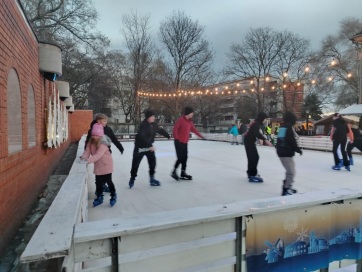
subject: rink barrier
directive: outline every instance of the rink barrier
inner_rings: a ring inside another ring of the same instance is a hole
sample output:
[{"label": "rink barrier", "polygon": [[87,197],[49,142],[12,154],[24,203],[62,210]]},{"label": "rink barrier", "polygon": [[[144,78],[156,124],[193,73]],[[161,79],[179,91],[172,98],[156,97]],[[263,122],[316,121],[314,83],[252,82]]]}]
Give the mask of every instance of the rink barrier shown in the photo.
[{"label": "rink barrier", "polygon": [[[172,271],[184,272],[201,271],[231,271],[246,272],[246,220],[254,215],[258,215],[285,212],[289,214],[295,210],[342,203],[347,201],[360,200],[362,196],[362,188],[340,188],[328,191],[311,192],[283,197],[276,197],[259,200],[237,202],[223,205],[214,205],[134,216],[125,218],[117,218],[87,222],[88,195],[86,183],[92,174],[86,168],[84,164],[74,163],[70,174],[27,246],[21,257],[21,262],[29,262],[52,259],[58,259],[61,264],[61,272],[77,271],[120,271],[124,272],[145,271],[165,272]],[[357,263],[357,271],[362,271],[361,260],[343,260],[329,264],[330,269],[339,268]],[[77,158],[83,151],[83,145],[79,143]],[[328,271],[323,268],[319,271]]]}]

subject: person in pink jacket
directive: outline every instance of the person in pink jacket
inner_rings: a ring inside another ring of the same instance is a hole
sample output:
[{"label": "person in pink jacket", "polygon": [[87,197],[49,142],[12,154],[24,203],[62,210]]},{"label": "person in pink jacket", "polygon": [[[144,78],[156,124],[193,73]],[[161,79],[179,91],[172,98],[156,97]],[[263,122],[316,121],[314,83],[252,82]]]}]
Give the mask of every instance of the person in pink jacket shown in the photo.
[{"label": "person in pink jacket", "polygon": [[92,128],[91,133],[91,138],[87,145],[85,150],[81,158],[87,161],[87,163],[94,163],[94,171],[96,182],[96,192],[97,198],[93,202],[94,207],[99,205],[103,203],[103,184],[107,184],[110,190],[111,199],[110,200],[110,205],[112,206],[116,203],[117,197],[115,187],[112,181],[113,165],[113,161],[109,147],[111,145],[111,141],[109,137],[104,134],[104,129],[101,123],[95,123]]},{"label": "person in pink jacket", "polygon": [[192,180],[192,176],[187,174],[186,171],[188,155],[188,144],[190,131],[194,133],[199,137],[203,139],[204,138],[195,127],[191,119],[195,113],[191,107],[185,107],[184,111],[184,115],[183,115],[177,120],[173,129],[174,142],[177,156],[177,160],[175,164],[174,169],[171,174],[171,175],[175,180],[179,180],[179,176],[177,174],[177,168],[181,163],[181,179],[186,180]]}]

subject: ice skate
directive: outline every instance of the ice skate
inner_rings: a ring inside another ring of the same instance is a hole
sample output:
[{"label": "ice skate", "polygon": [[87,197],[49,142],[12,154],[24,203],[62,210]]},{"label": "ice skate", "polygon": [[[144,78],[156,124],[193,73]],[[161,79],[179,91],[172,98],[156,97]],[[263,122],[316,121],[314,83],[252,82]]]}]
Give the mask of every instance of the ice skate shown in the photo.
[{"label": "ice skate", "polygon": [[192,176],[187,174],[184,170],[183,172],[182,170],[180,179],[183,180],[192,180]]},{"label": "ice skate", "polygon": [[130,189],[134,186],[135,178],[131,177],[129,181],[129,187]]},{"label": "ice skate", "polygon": [[290,188],[284,188],[283,186],[282,196],[292,195],[298,192],[297,191],[297,190]]},{"label": "ice skate", "polygon": [[177,174],[176,170],[173,170],[171,174],[171,177],[175,179],[177,182],[179,180],[179,176]]},{"label": "ice skate", "polygon": [[349,157],[349,159],[350,165],[354,165],[353,157]]},{"label": "ice skate", "polygon": [[334,170],[340,170],[341,168],[340,164],[338,164],[334,166],[331,168]]},{"label": "ice skate", "polygon": [[103,202],[103,195],[101,195],[97,196],[97,197],[93,202],[93,207],[95,207],[101,205]]},{"label": "ice skate", "polygon": [[115,196],[111,196],[110,202],[110,206],[113,207],[117,200],[117,194],[113,195]]},{"label": "ice skate", "polygon": [[342,168],[344,164],[343,159],[341,159],[338,165],[341,169]]},{"label": "ice skate", "polygon": [[161,185],[160,181],[156,180],[153,176],[151,176],[150,181],[150,186],[160,186]]},{"label": "ice skate", "polygon": [[259,183],[263,182],[263,180],[260,176],[249,176],[248,178],[250,183],[251,182]]},{"label": "ice skate", "polygon": [[345,168],[347,171],[351,171],[350,168],[350,166],[345,166]]}]

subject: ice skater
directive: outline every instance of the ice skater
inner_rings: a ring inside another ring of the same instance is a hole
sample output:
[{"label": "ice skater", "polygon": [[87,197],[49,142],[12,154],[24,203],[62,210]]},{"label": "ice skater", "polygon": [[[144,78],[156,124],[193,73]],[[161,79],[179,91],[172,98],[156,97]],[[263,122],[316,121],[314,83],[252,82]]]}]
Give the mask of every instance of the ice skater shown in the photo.
[{"label": "ice skater", "polygon": [[352,149],[355,147],[361,151],[362,153],[362,135],[360,130],[353,120],[350,122],[350,126],[352,133],[353,134],[349,136],[350,140],[347,145],[347,147],[346,151],[349,158],[350,165],[354,165],[354,162],[352,154]]},{"label": "ice skater", "polygon": [[129,188],[131,189],[134,185],[136,179],[139,166],[143,157],[146,156],[148,161],[149,166],[150,186],[159,186],[161,185],[160,181],[156,180],[154,176],[155,172],[156,164],[155,149],[153,145],[156,133],[160,134],[170,140],[170,136],[163,128],[159,127],[157,123],[155,123],[155,113],[151,110],[144,111],[145,119],[141,122],[140,127],[136,136],[132,162],[131,175],[129,182]]},{"label": "ice skater", "polygon": [[248,161],[248,166],[247,173],[249,182],[263,182],[263,180],[258,174],[257,167],[259,159],[259,155],[256,146],[256,142],[258,139],[262,141],[263,145],[272,146],[271,142],[266,139],[261,130],[261,126],[267,117],[267,114],[261,111],[257,116],[255,120],[250,124],[248,130],[244,135],[244,144]]},{"label": "ice skater", "polygon": [[94,207],[103,204],[103,185],[107,184],[110,191],[110,205],[112,206],[116,203],[117,199],[116,189],[112,180],[113,166],[113,161],[109,147],[111,145],[111,141],[108,136],[105,135],[103,126],[99,123],[95,123],[92,128],[91,133],[91,137],[81,158],[85,160],[89,163],[94,163],[94,171],[96,183],[96,194],[97,198],[93,202]]},{"label": "ice skater", "polygon": [[236,145],[240,145],[239,144],[237,140],[237,137],[239,133],[238,130],[237,126],[235,123],[229,131],[229,132],[227,133],[232,135],[232,140],[231,145],[234,145],[234,142]]},{"label": "ice skater", "polygon": [[290,195],[294,194],[298,191],[293,188],[294,178],[296,173],[295,164],[293,158],[296,152],[302,155],[302,151],[298,145],[296,139],[297,135],[293,127],[295,124],[297,119],[294,113],[288,111],[284,113],[283,121],[284,123],[279,129],[276,146],[277,153],[280,160],[286,171],[285,180],[283,181],[282,192],[282,196]]},{"label": "ice skater", "polygon": [[346,150],[347,136],[349,132],[349,128],[346,122],[339,113],[335,113],[333,117],[333,126],[331,131],[330,138],[333,142],[333,153],[335,165],[331,168],[334,170],[340,170],[342,166],[342,161],[339,159],[338,154],[338,147],[340,146],[343,159],[343,164],[346,170],[350,171],[350,164],[348,159],[347,156]]},{"label": "ice skater", "polygon": [[[188,144],[190,131],[194,133],[199,137],[203,139],[204,138],[195,127],[191,119],[195,113],[191,107],[185,107],[183,115],[177,120],[173,129],[174,142],[177,158],[171,175],[175,180],[179,180],[180,178],[184,180],[192,180],[192,176],[186,173],[188,154]],[[181,163],[181,176],[179,177],[177,173],[177,168]]]}]

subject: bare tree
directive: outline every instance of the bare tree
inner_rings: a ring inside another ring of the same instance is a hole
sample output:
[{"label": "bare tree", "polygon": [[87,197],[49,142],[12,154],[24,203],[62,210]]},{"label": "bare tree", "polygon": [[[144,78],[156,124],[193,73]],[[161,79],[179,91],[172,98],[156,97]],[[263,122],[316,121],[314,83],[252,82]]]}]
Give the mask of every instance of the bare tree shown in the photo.
[{"label": "bare tree", "polygon": [[357,52],[353,44],[350,39],[362,30],[362,21],[355,18],[346,18],[340,22],[340,27],[339,32],[333,35],[329,35],[323,39],[321,49],[318,55],[318,63],[316,63],[319,72],[316,76],[320,79],[321,83],[317,88],[319,93],[328,91],[329,95],[334,95],[335,100],[332,102],[339,107],[344,107],[358,102],[358,75],[357,71],[358,59]]},{"label": "bare tree", "polygon": [[[259,111],[267,109],[267,106],[273,103],[281,97],[283,101],[283,111],[286,107],[286,98],[282,89],[284,83],[301,80],[303,74],[301,69],[309,57],[308,50],[310,43],[306,40],[286,31],[280,32],[275,31],[268,27],[262,28],[251,28],[240,44],[235,44],[231,45],[228,55],[230,61],[225,70],[225,74],[233,78],[238,80],[242,79],[250,81],[250,89],[252,90],[249,94],[257,103]],[[271,92],[271,87],[276,85],[268,82],[268,79],[272,80],[281,88]]]},{"label": "bare tree", "polygon": [[[213,52],[209,47],[209,43],[203,38],[204,28],[200,26],[198,22],[194,21],[183,13],[184,12],[177,11],[160,23],[160,38],[170,56],[173,75],[173,90],[175,94],[181,89],[185,87],[192,82],[195,82],[202,72],[209,69],[213,58]],[[175,102],[174,115],[179,115],[179,97],[175,95]]]},{"label": "bare tree", "polygon": [[132,118],[136,125],[140,122],[141,110],[138,92],[142,90],[145,86],[146,76],[154,55],[154,44],[151,38],[149,22],[149,15],[144,16],[140,16],[135,12],[131,12],[131,15],[124,15],[122,19],[123,25],[122,33],[125,39],[126,45],[129,51],[128,57],[130,69],[129,72],[129,80],[131,81],[133,97],[133,106],[131,114]]},{"label": "bare tree", "polygon": [[91,0],[70,0],[72,1],[58,0],[47,1],[45,0],[21,0],[21,3],[25,10],[28,18],[37,36],[41,41],[61,43],[65,37],[72,37],[89,45],[92,45],[92,41],[98,39],[99,35],[93,33],[93,30],[97,21],[97,13]]}]

